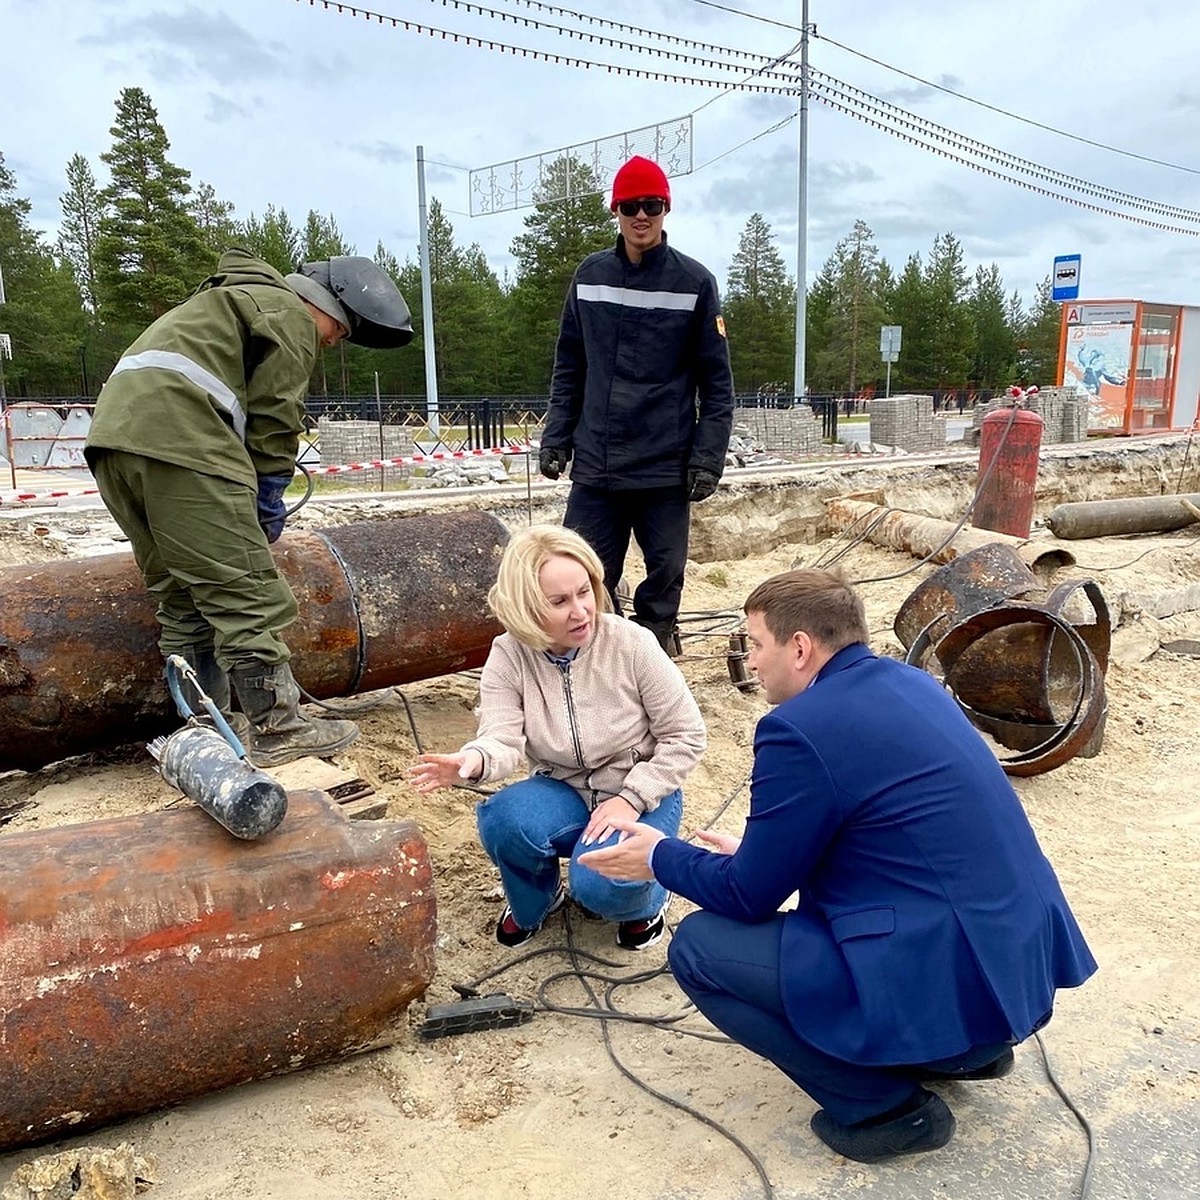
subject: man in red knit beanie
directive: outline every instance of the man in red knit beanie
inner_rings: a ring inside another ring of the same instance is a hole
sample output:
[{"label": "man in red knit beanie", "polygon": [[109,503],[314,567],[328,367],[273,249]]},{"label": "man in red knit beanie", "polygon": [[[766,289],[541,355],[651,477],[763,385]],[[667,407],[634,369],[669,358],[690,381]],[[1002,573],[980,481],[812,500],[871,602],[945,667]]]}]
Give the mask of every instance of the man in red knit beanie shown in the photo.
[{"label": "man in red knit beanie", "polygon": [[567,295],[559,333],[548,414],[539,457],[540,473],[555,480],[570,463],[571,489],[563,522],[593,545],[604,566],[606,587],[615,598],[631,536],[636,537],[645,559],[646,577],[633,594],[634,620],[650,628],[668,653],[678,650],[677,619],[687,556],[690,504],[711,497],[721,478],[732,425],[733,389],[725,331],[715,278],[701,263],[668,246],[662,220],[671,207],[670,184],[659,164],[637,155],[624,164],[614,177],[611,204],[620,228],[615,247],[589,256],[577,269]]}]

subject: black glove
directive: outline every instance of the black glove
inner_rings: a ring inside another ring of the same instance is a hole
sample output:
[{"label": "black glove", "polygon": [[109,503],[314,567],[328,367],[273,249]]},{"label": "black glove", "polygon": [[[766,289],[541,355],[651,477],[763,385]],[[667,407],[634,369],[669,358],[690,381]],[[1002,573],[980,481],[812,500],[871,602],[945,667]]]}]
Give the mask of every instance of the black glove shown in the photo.
[{"label": "black glove", "polygon": [[698,467],[688,469],[687,480],[687,497],[690,502],[700,502],[712,496],[717,489],[721,477],[716,473],[707,469]]},{"label": "black glove", "polygon": [[551,480],[557,480],[562,472],[568,465],[570,458],[569,451],[557,448],[543,446],[540,450],[538,461],[540,474]]},{"label": "black glove", "polygon": [[283,532],[286,517],[286,511],[282,496],[292,481],[293,475],[258,475],[257,519],[266,536],[269,543],[276,542]]}]

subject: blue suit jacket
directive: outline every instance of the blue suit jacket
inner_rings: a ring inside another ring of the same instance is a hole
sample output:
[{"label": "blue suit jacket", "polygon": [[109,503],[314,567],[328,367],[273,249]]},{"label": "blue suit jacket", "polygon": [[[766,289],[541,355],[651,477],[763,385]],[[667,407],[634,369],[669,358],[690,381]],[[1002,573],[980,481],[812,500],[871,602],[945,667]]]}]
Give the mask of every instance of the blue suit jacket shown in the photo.
[{"label": "blue suit jacket", "polygon": [[1079,986],[1097,967],[1016,795],[994,756],[942,686],[924,671],[872,654],[860,643],[836,653],[806,690],[763,717],[757,726],[750,810],[742,845],[734,856],[718,855],[671,838],[658,843],[652,861],[659,882],[710,911],[750,923],[770,919],[791,893],[800,892],[800,906],[783,917],[780,974],[785,1009],[799,1035],[845,1061],[876,1065],[934,1062],[983,1044],[1024,1039],[1049,1017],[1057,988]]}]

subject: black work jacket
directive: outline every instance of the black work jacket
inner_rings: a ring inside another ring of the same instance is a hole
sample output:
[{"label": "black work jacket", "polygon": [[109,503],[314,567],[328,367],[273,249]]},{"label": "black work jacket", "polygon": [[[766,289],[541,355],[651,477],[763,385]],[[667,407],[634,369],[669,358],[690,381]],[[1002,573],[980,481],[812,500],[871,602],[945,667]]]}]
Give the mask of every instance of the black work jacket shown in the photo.
[{"label": "black work jacket", "polygon": [[566,298],[559,336],[543,445],[572,453],[571,480],[611,491],[683,485],[688,467],[701,467],[721,475],[732,426],[733,391],[727,344],[715,278],[703,265],[668,246],[664,241],[644,254],[639,264],[629,262],[621,236],[613,249],[591,254],[577,269]]}]

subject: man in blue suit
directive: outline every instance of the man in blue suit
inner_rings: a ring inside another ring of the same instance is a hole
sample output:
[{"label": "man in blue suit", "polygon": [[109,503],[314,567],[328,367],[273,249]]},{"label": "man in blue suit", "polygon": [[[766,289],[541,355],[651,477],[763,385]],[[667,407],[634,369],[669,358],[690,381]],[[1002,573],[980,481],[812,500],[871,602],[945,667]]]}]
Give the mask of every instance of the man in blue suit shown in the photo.
[{"label": "man in blue suit", "polygon": [[[1097,967],[1016,795],[994,756],[945,690],[928,673],[870,652],[862,601],[836,572],[800,569],[765,580],[746,600],[751,665],[774,709],[758,723],[749,814],[742,839],[701,832],[717,854],[630,822],[620,845],[582,856],[580,861],[615,879],[655,879],[702,908],[682,919],[669,948],[669,962],[678,984],[716,1027],[777,1066],[821,1106],[810,1123],[823,1142],[839,1153],[865,1163],[942,1147],[954,1133],[954,1117],[942,1099],[920,1085],[933,1079],[996,1079],[1012,1069],[1012,1048],[1050,1020],[1056,989],[1081,985]],[[780,904],[798,892],[798,907],[780,913]]]}]

